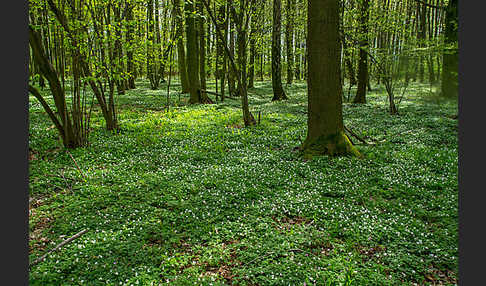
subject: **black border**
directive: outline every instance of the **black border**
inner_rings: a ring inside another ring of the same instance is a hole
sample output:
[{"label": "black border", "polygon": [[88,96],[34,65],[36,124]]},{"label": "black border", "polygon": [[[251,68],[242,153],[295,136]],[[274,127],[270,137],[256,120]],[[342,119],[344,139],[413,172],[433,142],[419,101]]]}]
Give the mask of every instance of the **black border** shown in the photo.
[{"label": "black border", "polygon": [[484,195],[485,186],[479,179],[485,175],[481,165],[485,163],[483,150],[484,144],[481,134],[486,130],[483,126],[484,104],[484,88],[483,84],[485,80],[483,59],[485,47],[482,43],[484,24],[484,1],[471,1],[463,0],[458,2],[459,8],[459,103],[459,156],[458,160],[459,196],[459,285],[484,285],[483,271],[484,237],[483,233],[485,200],[480,197]]},{"label": "black border", "polygon": [[[2,227],[2,239],[3,255],[1,271],[3,285],[28,285],[28,98],[27,94],[28,62],[28,1],[9,1],[4,3],[3,15],[0,19],[3,28],[2,95],[3,106],[0,119],[2,123],[2,176],[3,204],[1,216],[7,224]],[[484,192],[484,183],[478,179],[485,175],[481,165],[485,164],[484,158],[482,133],[486,130],[483,126],[484,102],[485,79],[483,55],[486,47],[482,43],[484,36],[484,17],[483,1],[460,0],[459,5],[459,110],[459,159],[459,285],[480,285],[474,281],[484,281],[482,275],[484,246],[482,210],[486,208],[485,201],[480,198]],[[470,134],[468,140],[465,134]]]},{"label": "black border", "polygon": [[28,285],[28,95],[27,90],[28,68],[28,0],[4,2],[0,24],[3,28],[2,39],[2,90],[2,110],[0,114],[2,151],[2,201],[3,205],[0,215],[4,222],[1,233],[3,253],[2,257],[1,276],[0,280],[2,285]]}]

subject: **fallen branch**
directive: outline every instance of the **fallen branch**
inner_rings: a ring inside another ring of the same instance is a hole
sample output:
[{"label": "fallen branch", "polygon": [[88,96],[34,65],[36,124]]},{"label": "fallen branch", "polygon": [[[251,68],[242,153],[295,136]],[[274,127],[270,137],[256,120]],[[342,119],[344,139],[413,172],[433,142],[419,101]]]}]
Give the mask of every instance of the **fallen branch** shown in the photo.
[{"label": "fallen branch", "polygon": [[68,154],[71,158],[75,164],[78,170],[83,177],[84,177],[84,178],[86,182],[87,178],[86,176],[82,171],[78,165],[75,159],[74,158],[68,150],[66,150]]},{"label": "fallen branch", "polygon": [[44,260],[49,254],[59,249],[63,246],[69,243],[82,235],[88,231],[87,229],[86,229],[79,232],[70,238],[67,239],[58,244],[57,246],[50,250],[42,256],[41,257],[37,259],[29,265],[29,269],[33,266]]}]

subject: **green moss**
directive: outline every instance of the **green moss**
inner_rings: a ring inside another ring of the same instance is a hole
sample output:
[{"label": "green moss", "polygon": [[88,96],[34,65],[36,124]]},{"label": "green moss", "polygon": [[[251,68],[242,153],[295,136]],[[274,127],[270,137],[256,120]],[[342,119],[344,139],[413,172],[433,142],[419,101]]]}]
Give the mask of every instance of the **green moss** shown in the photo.
[{"label": "green moss", "polygon": [[322,155],[339,156],[348,155],[355,156],[361,158],[363,157],[357,149],[352,144],[349,139],[343,131],[339,132],[339,133],[326,136],[322,136],[311,140],[307,140],[303,143],[302,150],[303,155],[305,159],[310,159],[314,156],[318,155]]}]

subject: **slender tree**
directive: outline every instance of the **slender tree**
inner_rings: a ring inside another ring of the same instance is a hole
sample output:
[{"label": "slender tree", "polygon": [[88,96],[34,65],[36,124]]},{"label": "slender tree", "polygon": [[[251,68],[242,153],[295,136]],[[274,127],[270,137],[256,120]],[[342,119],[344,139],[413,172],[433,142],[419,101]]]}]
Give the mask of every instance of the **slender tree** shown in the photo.
[{"label": "slender tree", "polygon": [[[229,14],[230,5],[228,5],[229,34],[229,49],[231,56],[231,57],[235,58],[235,31],[234,24],[235,20],[233,14]],[[236,76],[233,69],[229,68],[228,71],[228,88],[229,96],[234,96],[236,95],[235,78]]]},{"label": "slender tree", "polygon": [[291,86],[294,76],[294,52],[293,54],[294,46],[294,28],[295,0],[287,0],[286,11],[286,30],[285,34],[287,63],[287,84]]},{"label": "slender tree", "polygon": [[186,68],[186,58],[184,44],[184,39],[183,18],[180,0],[173,0],[173,6],[175,17],[176,32],[177,46],[177,58],[178,62],[179,76],[181,84],[181,93],[189,93],[189,87],[188,76]]},{"label": "slender tree", "polygon": [[444,47],[442,56],[443,60],[441,90],[442,96],[453,98],[458,96],[458,41],[457,30],[458,32],[458,0],[450,0],[447,7],[445,19],[444,42],[445,47]]},{"label": "slender tree", "polygon": [[257,26],[258,25],[257,18],[257,6],[253,4],[251,13],[250,32],[249,39],[250,37],[250,54],[249,58],[248,79],[248,88],[254,88],[255,66],[256,48]]},{"label": "slender tree", "polygon": [[188,77],[189,85],[189,90],[190,96],[189,103],[197,103],[201,100],[199,95],[200,91],[199,69],[198,56],[198,47],[196,31],[196,23],[195,2],[190,0],[185,0],[185,7],[184,5],[186,24],[185,22],[186,36],[186,65]]},{"label": "slender tree", "polygon": [[[205,22],[203,17],[204,13],[203,6],[200,0],[195,3],[197,3],[197,10],[199,14],[198,20],[198,24],[197,31],[198,29],[199,49],[199,67],[200,87],[202,90],[206,90],[206,63],[207,59],[206,54],[207,56],[206,49],[206,43]],[[206,96],[205,93],[200,96]],[[210,34],[207,34],[208,39]]]},{"label": "slender tree", "polygon": [[357,92],[353,102],[356,103],[366,103],[366,95],[368,79],[368,50],[369,46],[368,39],[368,30],[369,8],[369,0],[360,0],[360,30],[361,34],[359,55],[358,74],[358,83]]},{"label": "slender tree", "polygon": [[281,0],[273,0],[273,13],[272,36],[272,80],[273,96],[272,101],[281,100],[287,99],[287,97],[284,90],[283,90],[281,78]]},{"label": "slender tree", "polygon": [[126,53],[127,57],[127,63],[128,85],[128,89],[135,89],[135,73],[136,73],[134,65],[134,27],[135,27],[133,11],[134,7],[133,3],[129,0],[130,1],[126,1],[126,20],[127,18],[126,26],[127,24],[126,33],[127,51]]}]

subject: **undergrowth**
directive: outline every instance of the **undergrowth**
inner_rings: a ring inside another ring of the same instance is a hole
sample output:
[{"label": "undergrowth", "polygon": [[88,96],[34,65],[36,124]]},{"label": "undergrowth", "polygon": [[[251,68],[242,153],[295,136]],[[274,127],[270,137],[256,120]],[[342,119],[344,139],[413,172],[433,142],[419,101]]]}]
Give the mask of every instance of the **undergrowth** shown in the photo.
[{"label": "undergrowth", "polygon": [[458,158],[457,121],[452,118],[457,112],[457,102],[431,98],[424,86],[411,86],[399,106],[399,116],[388,115],[385,89],[376,87],[367,97],[368,103],[363,105],[344,103],[344,121],[346,126],[375,145],[364,145],[350,136],[365,159],[321,156],[307,162],[293,149],[305,139],[307,118],[306,84],[298,82],[286,88],[289,101],[272,102],[271,83],[259,82],[249,92],[250,108],[254,115],[261,113],[261,123],[244,129],[239,100],[226,99],[224,103],[186,106],[188,95],[180,95],[176,84],[170,96],[170,109],[166,109],[166,85],[157,91],[149,90],[147,82],[138,82],[138,88],[118,97],[120,133],[112,134],[104,130],[104,121],[97,107],[93,112],[89,146],[69,151],[62,148],[55,129],[38,102],[31,96],[29,108],[29,143],[30,147],[29,176],[30,206],[29,210],[30,262],[63,240],[86,228],[88,232],[31,268],[29,276],[30,285],[405,285],[453,285],[457,283],[458,263]]}]

